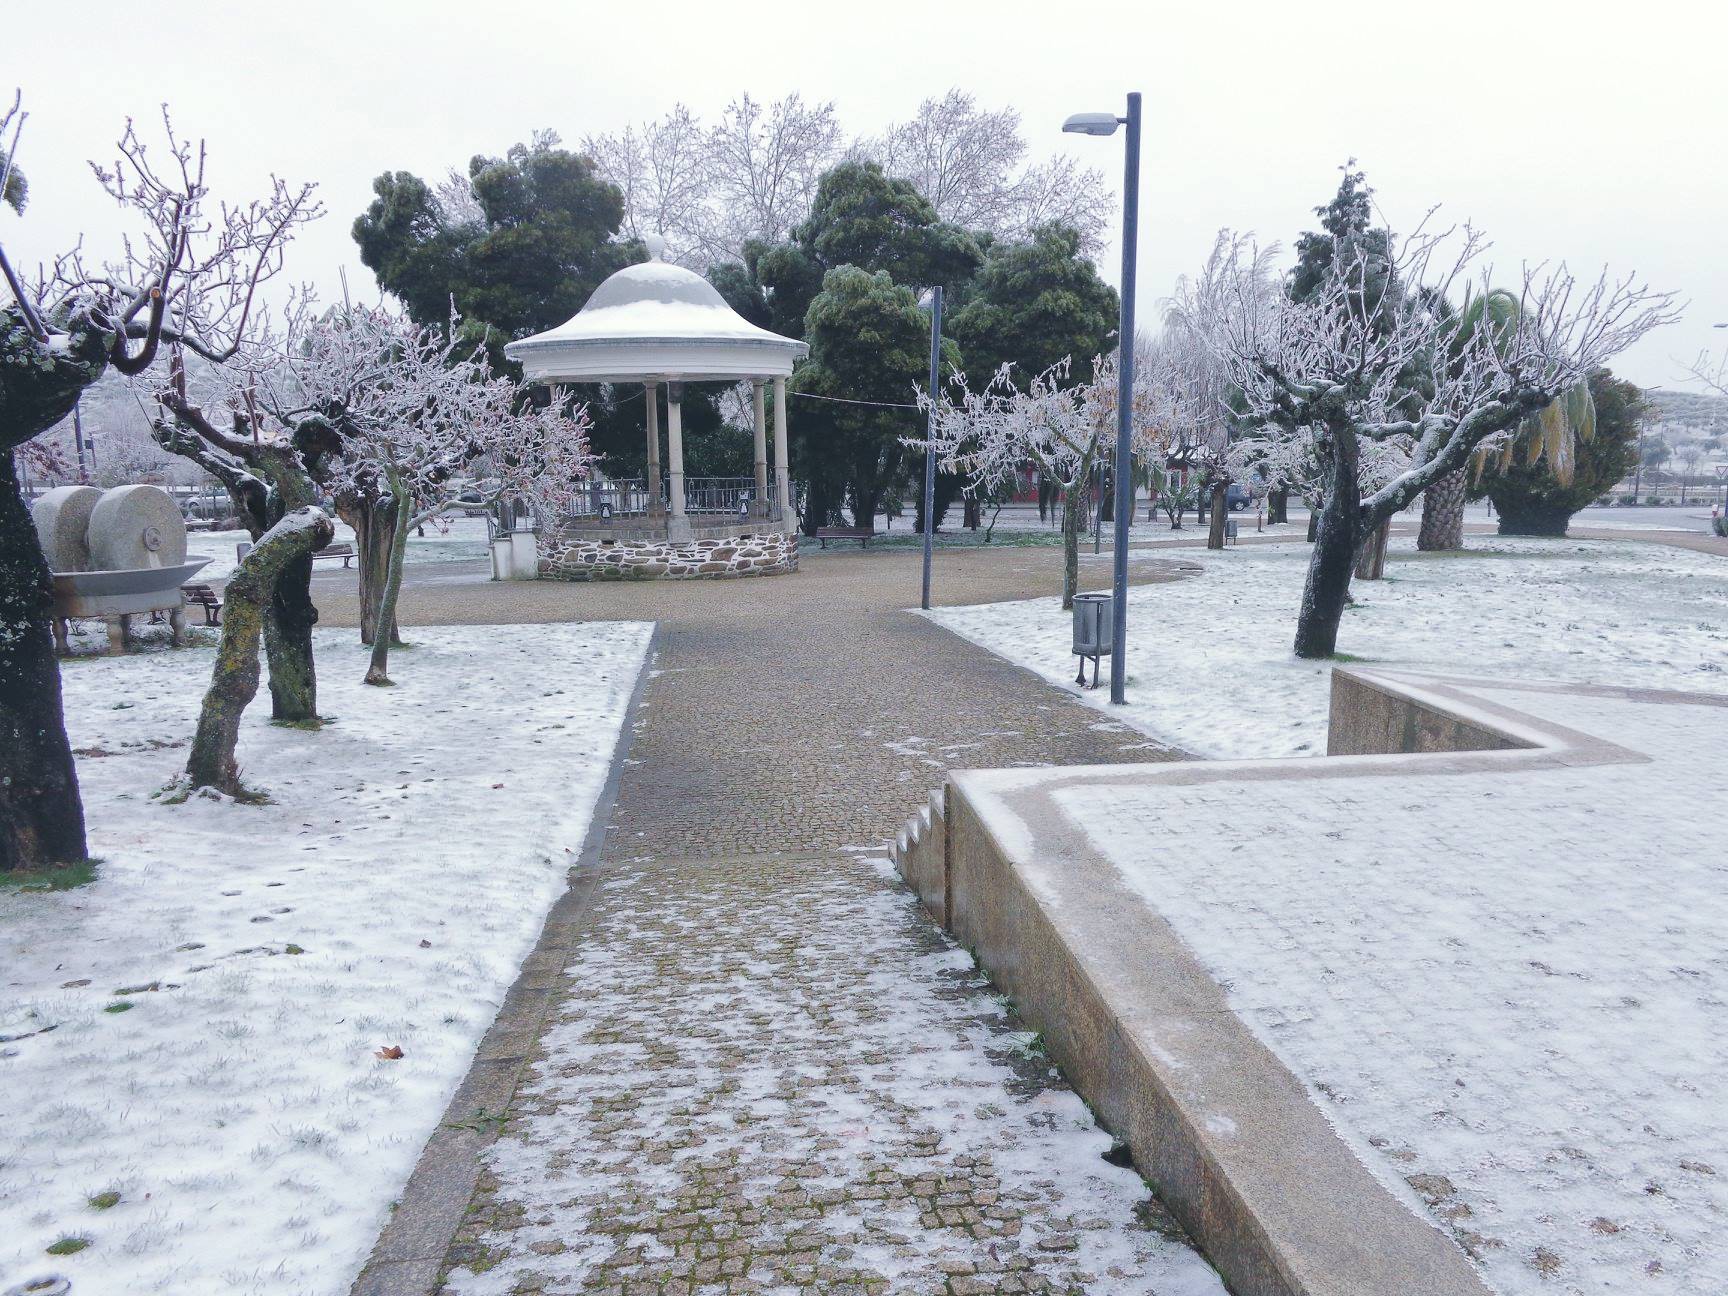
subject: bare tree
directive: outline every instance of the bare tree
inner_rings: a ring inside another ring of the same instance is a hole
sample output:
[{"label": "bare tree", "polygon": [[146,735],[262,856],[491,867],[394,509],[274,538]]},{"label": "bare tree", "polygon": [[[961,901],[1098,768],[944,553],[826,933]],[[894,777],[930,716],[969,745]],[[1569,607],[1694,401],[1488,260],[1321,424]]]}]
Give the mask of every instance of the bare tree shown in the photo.
[{"label": "bare tree", "polygon": [[286,514],[264,533],[229,582],[225,592],[224,622],[210,689],[206,692],[184,774],[175,787],[179,795],[208,786],[235,797],[252,796],[242,785],[236,755],[239,727],[244,710],[256,694],[259,676],[259,642],[273,594],[291,563],[309,562],[313,553],[330,543],[334,529],[326,513],[309,505]]},{"label": "bare tree", "polygon": [[[284,314],[289,322],[279,332],[261,315],[235,353],[220,365],[211,365],[172,347],[168,365],[151,373],[150,386],[159,412],[152,435],[163,448],[196,464],[226,488],[237,514],[255,544],[287,514],[313,504],[329,484],[342,450],[331,422],[318,413],[284,414],[272,397],[293,348],[296,322],[310,307],[304,295],[291,298]],[[319,722],[312,631],[319,617],[311,596],[312,553],[290,556],[272,569],[262,633],[268,663],[274,721],[313,726]]]},{"label": "bare tree", "polygon": [[1017,111],[1009,107],[993,111],[979,108],[973,96],[954,87],[939,99],[925,99],[910,120],[890,126],[880,137],[859,142],[858,152],[882,165],[887,174],[912,181],[944,220],[1012,240],[1026,239],[1039,224],[1061,223],[1075,228],[1089,253],[1101,248],[1113,198],[1101,172],[1081,166],[1065,154],[1034,166],[1023,165],[1027,150]]},{"label": "bare tree", "polygon": [[602,176],[620,189],[626,207],[622,232],[634,239],[657,233],[667,239],[666,259],[699,269],[726,253],[711,195],[715,176],[709,165],[710,134],[698,119],[680,102],[664,117],[611,135],[591,135],[583,140],[583,151],[593,158]]},{"label": "bare tree", "polygon": [[[282,248],[296,227],[319,213],[309,185],[295,189],[275,179],[265,197],[238,205],[209,203],[205,149],[179,137],[164,109],[162,145],[152,153],[128,121],[112,168],[92,164],[98,183],[130,216],[133,226],[112,263],[87,267],[77,242],[32,284],[25,284],[0,247],[0,271],[14,298],[0,313],[0,546],[0,869],[78,860],[87,854],[82,808],[64,723],[59,676],[50,630],[52,581],[16,477],[18,451],[69,414],[80,395],[111,367],[129,376],[148,369],[164,339],[218,362],[230,356],[248,326],[259,286],[280,271]],[[0,119],[0,193],[11,193],[15,154],[25,118],[17,98]]]},{"label": "bare tree", "polygon": [[336,421],[343,447],[337,497],[368,498],[389,515],[377,524],[389,534],[388,563],[380,589],[379,621],[366,683],[386,685],[391,636],[382,628],[394,625],[407,535],[413,527],[458,505],[490,508],[506,497],[530,499],[541,517],[557,518],[591,465],[585,409],[566,414],[561,405],[536,406],[518,384],[492,373],[483,348],[466,350],[458,339],[460,322],[453,314],[448,329],[422,328],[402,315],[379,308],[349,307],[316,322],[292,350],[296,384],[308,410],[325,412]]},{"label": "bare tree", "polygon": [[[1087,514],[1086,495],[1095,463],[1115,445],[1117,371],[1113,357],[1094,361],[1094,382],[1078,386],[1068,383],[1071,361],[1067,358],[1029,380],[1022,391],[1013,380],[1011,366],[1005,365],[978,391],[969,390],[964,374],[954,373],[947,390],[936,395],[933,437],[929,442],[909,438],[906,444],[915,448],[933,445],[944,470],[965,475],[971,488],[986,496],[1013,479],[1029,464],[1059,489],[1063,505],[1062,530],[1064,542],[1063,608],[1071,608],[1078,583],[1078,544]],[[930,395],[919,393],[920,408],[931,409]]]},{"label": "bare tree", "polygon": [[[1514,311],[1493,320],[1471,304],[1491,292],[1485,239],[1471,228],[1433,233],[1424,226],[1405,239],[1389,241],[1388,262],[1340,246],[1337,273],[1306,302],[1262,294],[1250,270],[1257,256],[1249,240],[1232,239],[1230,253],[1206,270],[1224,281],[1210,296],[1220,305],[1205,323],[1206,336],[1228,365],[1249,417],[1274,437],[1311,439],[1324,476],[1324,501],[1294,643],[1298,657],[1332,656],[1357,550],[1382,524],[1440,478],[1464,466],[1472,454],[1496,448],[1524,421],[1645,333],[1676,317],[1673,294],[1653,293],[1630,278],[1579,283],[1564,266],[1524,268]],[[1408,464],[1385,484],[1365,493],[1360,474],[1362,446],[1372,442],[1407,446]],[[1437,308],[1454,292],[1470,294],[1457,314]]]},{"label": "bare tree", "polygon": [[705,164],[712,176],[714,201],[719,218],[714,251],[737,259],[747,238],[775,244],[786,239],[794,226],[808,214],[821,176],[842,153],[842,133],[832,101],[807,105],[796,92],[771,104],[759,104],[746,93],[730,104],[709,134]]}]

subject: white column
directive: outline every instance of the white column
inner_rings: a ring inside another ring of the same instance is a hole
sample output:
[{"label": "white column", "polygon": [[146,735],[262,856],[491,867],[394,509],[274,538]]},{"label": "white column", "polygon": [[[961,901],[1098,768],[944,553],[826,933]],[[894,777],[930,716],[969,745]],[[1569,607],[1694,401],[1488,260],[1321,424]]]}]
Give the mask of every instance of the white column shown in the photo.
[{"label": "white column", "polygon": [[765,517],[769,514],[767,450],[765,407],[765,382],[756,379],[753,383],[754,409],[754,448],[755,502],[752,509],[752,516]]},{"label": "white column", "polygon": [[788,446],[786,381],[782,376],[773,379],[774,401],[774,445],[776,476],[776,495],[784,527],[789,531],[796,526],[796,517],[791,504]]},{"label": "white column", "polygon": [[682,387],[681,383],[669,383],[667,388],[668,400],[667,438],[670,511],[668,538],[672,540],[688,540],[691,534],[686,512],[681,417],[681,403]]},{"label": "white column", "polygon": [[645,481],[647,496],[647,512],[650,517],[659,517],[663,512],[659,445],[658,386],[655,382],[644,383],[647,409],[646,425],[647,451]]}]

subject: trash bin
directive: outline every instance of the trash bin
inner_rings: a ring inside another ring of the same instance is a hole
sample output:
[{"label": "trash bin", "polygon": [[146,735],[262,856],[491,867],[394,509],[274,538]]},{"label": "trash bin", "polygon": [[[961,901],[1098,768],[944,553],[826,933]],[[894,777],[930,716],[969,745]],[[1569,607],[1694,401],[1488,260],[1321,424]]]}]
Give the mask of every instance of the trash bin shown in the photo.
[{"label": "trash bin", "polygon": [[1113,595],[1107,592],[1077,593],[1073,606],[1073,654],[1081,658],[1076,683],[1085,684],[1084,662],[1090,657],[1094,666],[1092,687],[1097,687],[1100,656],[1112,650],[1113,624]]}]

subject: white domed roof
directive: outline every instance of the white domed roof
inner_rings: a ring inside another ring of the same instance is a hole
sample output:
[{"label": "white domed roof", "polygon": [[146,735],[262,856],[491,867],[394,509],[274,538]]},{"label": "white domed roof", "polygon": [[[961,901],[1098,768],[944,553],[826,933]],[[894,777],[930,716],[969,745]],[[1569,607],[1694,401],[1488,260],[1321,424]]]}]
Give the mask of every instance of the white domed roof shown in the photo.
[{"label": "white domed roof", "polygon": [[578,314],[557,328],[506,345],[506,354],[523,365],[528,380],[541,382],[658,381],[734,380],[788,375],[808,346],[751,324],[731,309],[711,283],[688,269],[656,260],[623,268],[601,283]]}]

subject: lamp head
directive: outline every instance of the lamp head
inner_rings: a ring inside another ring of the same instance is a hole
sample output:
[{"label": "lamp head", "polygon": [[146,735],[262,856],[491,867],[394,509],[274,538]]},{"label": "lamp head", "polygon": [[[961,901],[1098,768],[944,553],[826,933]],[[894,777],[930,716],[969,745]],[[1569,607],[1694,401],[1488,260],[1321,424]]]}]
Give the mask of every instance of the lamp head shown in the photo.
[{"label": "lamp head", "polygon": [[1062,127],[1064,133],[1074,133],[1097,136],[1106,136],[1114,134],[1119,124],[1119,118],[1113,113],[1094,113],[1076,113],[1067,118]]}]

